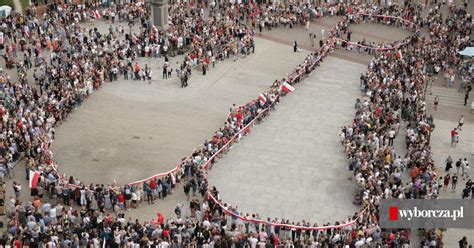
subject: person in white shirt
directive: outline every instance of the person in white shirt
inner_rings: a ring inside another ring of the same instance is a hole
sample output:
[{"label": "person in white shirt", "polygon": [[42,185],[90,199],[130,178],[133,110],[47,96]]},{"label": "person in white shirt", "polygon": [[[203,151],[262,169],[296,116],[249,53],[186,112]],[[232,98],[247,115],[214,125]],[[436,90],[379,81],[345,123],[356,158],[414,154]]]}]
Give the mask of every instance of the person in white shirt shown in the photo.
[{"label": "person in white shirt", "polygon": [[462,131],[462,127],[464,122],[464,118],[462,114],[460,118],[459,117],[458,125],[457,129],[460,131]]},{"label": "person in white shirt", "polygon": [[467,180],[465,179],[469,178],[469,174],[470,170],[469,163],[467,160],[467,158],[464,158],[464,161],[462,163],[462,176],[463,180]]},{"label": "person in white shirt", "polygon": [[393,129],[391,129],[388,133],[389,142],[389,146],[393,146],[393,141],[395,137],[396,133],[397,132]]},{"label": "person in white shirt", "polygon": [[357,241],[354,245],[356,248],[362,247],[365,243],[364,239],[361,239]]},{"label": "person in white shirt", "polygon": [[165,240],[164,240],[160,243],[159,247],[162,248],[169,248],[170,244]]},{"label": "person in white shirt", "polygon": [[250,243],[250,247],[252,248],[256,248],[257,242],[258,244],[258,239],[252,235],[252,232],[251,235],[248,239],[249,243]]}]

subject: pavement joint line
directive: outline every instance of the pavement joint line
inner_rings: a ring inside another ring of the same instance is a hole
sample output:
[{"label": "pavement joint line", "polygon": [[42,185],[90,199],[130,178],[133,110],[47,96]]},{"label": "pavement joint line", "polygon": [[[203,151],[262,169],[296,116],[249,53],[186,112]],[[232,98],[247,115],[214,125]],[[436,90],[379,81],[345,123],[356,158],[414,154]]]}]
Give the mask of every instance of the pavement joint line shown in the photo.
[{"label": "pavement joint line", "polygon": [[234,63],[226,70],[213,81],[206,89],[210,89],[212,87],[225,76],[232,70],[235,70],[238,65],[241,62],[239,61],[234,61]]}]

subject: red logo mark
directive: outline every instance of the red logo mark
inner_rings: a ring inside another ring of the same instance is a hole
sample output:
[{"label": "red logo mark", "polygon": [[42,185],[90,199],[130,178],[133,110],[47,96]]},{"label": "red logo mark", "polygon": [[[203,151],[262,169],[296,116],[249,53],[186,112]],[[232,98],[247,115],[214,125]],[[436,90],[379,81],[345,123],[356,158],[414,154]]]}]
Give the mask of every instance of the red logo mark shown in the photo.
[{"label": "red logo mark", "polygon": [[397,221],[398,219],[398,207],[390,206],[389,209],[389,220],[393,221]]}]

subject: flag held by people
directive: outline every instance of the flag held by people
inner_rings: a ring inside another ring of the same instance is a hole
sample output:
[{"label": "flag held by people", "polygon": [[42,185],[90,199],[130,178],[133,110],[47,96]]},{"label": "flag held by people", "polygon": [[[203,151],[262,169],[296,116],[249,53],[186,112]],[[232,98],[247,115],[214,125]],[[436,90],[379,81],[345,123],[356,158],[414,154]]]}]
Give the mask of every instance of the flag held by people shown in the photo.
[{"label": "flag held by people", "polygon": [[403,56],[401,50],[398,50],[396,54],[396,56],[397,58],[402,60],[403,58]]},{"label": "flag held by people", "polygon": [[286,82],[285,82],[281,85],[280,89],[285,92],[288,93],[292,92],[296,89],[295,88],[291,86],[291,85]]},{"label": "flag held by people", "polygon": [[265,104],[267,100],[263,93],[260,93],[259,97],[258,98],[261,104],[264,105]]},{"label": "flag held by people", "polygon": [[154,24],[152,27],[152,32],[154,33],[158,33],[158,29]]},{"label": "flag held by people", "polygon": [[29,187],[32,188],[36,188],[39,180],[40,174],[40,172],[31,170],[29,170]]},{"label": "flag held by people", "polygon": [[98,10],[94,10],[96,11],[93,11],[94,17],[96,19],[100,19],[101,17],[101,15],[99,11]]},{"label": "flag held by people", "polygon": [[27,29],[26,31],[25,29],[24,34],[27,39],[30,39],[31,38],[31,34]]},{"label": "flag held by people", "polygon": [[133,36],[132,34],[131,39],[133,43],[137,43],[139,40],[134,34]]}]

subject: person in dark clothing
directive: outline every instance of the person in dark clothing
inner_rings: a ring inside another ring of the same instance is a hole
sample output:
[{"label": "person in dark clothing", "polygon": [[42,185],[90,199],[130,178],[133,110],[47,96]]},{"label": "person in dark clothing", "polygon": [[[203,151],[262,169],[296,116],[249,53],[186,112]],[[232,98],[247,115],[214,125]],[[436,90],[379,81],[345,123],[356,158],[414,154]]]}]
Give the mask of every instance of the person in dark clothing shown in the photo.
[{"label": "person in dark clothing", "polygon": [[467,248],[468,246],[468,244],[466,236],[465,236],[460,240],[458,241],[459,245],[459,248]]},{"label": "person in dark clothing", "polygon": [[297,52],[298,47],[296,39],[293,44],[293,48],[294,52]]},{"label": "person in dark clothing", "polygon": [[186,183],[183,188],[187,201],[189,201],[190,198],[189,195],[191,187],[191,185],[188,181],[187,185]]},{"label": "person in dark clothing", "polygon": [[163,67],[163,71],[162,76],[163,74],[163,79],[167,79],[168,73],[167,72],[167,68],[165,67]]}]

